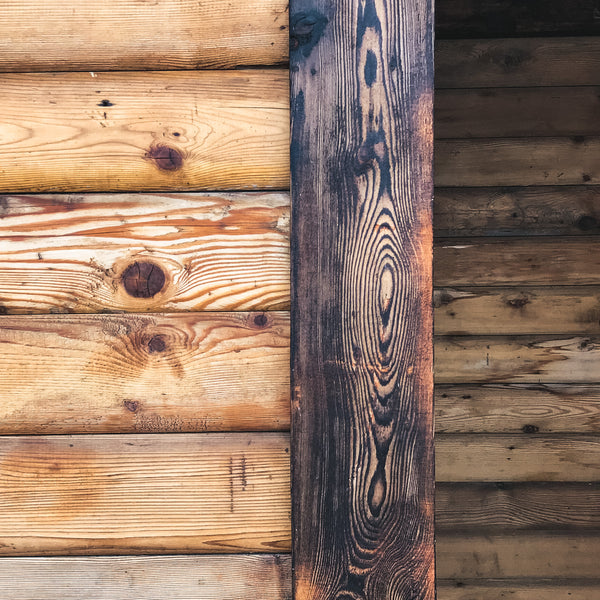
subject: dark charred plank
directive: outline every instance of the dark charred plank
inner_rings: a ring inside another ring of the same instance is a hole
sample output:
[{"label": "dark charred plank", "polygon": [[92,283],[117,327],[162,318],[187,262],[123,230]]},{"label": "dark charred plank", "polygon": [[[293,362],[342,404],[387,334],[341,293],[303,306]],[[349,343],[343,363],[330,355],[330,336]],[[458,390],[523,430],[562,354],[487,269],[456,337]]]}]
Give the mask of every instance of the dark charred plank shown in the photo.
[{"label": "dark charred plank", "polygon": [[433,487],[431,292],[432,96],[433,79],[432,10],[429,2],[370,0],[361,3],[296,0],[291,5],[292,156],[292,466],[294,591],[296,600],[409,598],[434,599],[434,567],[432,515]]}]

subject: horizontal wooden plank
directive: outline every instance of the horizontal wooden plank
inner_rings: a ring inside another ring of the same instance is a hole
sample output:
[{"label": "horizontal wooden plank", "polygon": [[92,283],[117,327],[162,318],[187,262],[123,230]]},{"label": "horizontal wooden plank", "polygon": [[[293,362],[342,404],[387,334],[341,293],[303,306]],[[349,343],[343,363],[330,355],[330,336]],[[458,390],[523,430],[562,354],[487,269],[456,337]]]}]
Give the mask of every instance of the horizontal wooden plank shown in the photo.
[{"label": "horizontal wooden plank", "polygon": [[593,337],[535,336],[439,336],[435,344],[435,375],[436,383],[527,383],[542,384],[563,383],[600,384],[600,338]]},{"label": "horizontal wooden plank", "polygon": [[439,536],[451,532],[505,532],[509,530],[572,530],[579,529],[583,532],[600,528],[600,485],[580,483],[491,483],[476,483],[472,484],[456,483],[439,483],[436,488],[436,531]]},{"label": "horizontal wooden plank", "polygon": [[215,431],[230,430],[280,430],[289,428],[289,317],[281,313],[197,313],[181,315],[101,315],[0,317],[0,371],[11,375],[0,378],[0,434],[107,432]]},{"label": "horizontal wooden plank", "polygon": [[232,67],[239,65],[270,65],[280,62],[288,53],[288,9],[285,0],[255,0],[231,3],[225,0],[211,0],[200,2],[189,0],[156,0],[149,2],[134,0],[108,0],[95,4],[82,0],[66,0],[49,4],[44,0],[11,0],[0,5],[0,71],[42,71],[156,69],[187,69]]},{"label": "horizontal wooden plank", "polygon": [[439,240],[434,250],[434,282],[437,287],[509,286],[588,285],[600,285],[600,239],[594,236],[575,238],[544,237],[503,239],[499,238],[472,238]]},{"label": "horizontal wooden plank", "polygon": [[438,139],[449,138],[523,137],[544,136],[556,137],[565,136],[600,136],[600,88],[596,86],[584,87],[457,89],[440,89],[435,96],[435,134]]},{"label": "horizontal wooden plank", "polygon": [[519,532],[518,534],[472,535],[439,536],[436,543],[437,575],[440,579],[473,578],[553,578],[567,577],[571,579],[598,577],[597,560],[600,550],[600,535],[536,533],[525,535]]},{"label": "horizontal wooden plank", "polygon": [[600,183],[600,137],[547,138],[502,138],[438,140],[435,145],[435,178],[436,186],[450,187],[556,185],[591,185]]},{"label": "horizontal wooden plank", "polygon": [[436,5],[436,39],[455,38],[494,38],[519,36],[578,35],[600,35],[600,20],[598,14],[598,3],[594,0],[528,0],[524,3],[511,0],[437,0]]},{"label": "horizontal wooden plank", "polygon": [[435,318],[434,318],[436,334],[466,335],[571,334],[591,335],[600,333],[600,286],[552,287],[460,288],[437,288],[434,293]]},{"label": "horizontal wooden plank", "polygon": [[288,600],[291,587],[291,561],[289,555],[262,555],[103,557],[4,558],[0,559],[0,600],[83,600],[155,600],[159,598],[169,600],[244,600],[254,598],[265,600]]},{"label": "horizontal wooden plank", "polygon": [[600,233],[600,186],[543,186],[539,187],[495,188],[436,188],[434,202],[434,231],[437,236],[445,237],[528,235],[559,235],[580,236]]},{"label": "horizontal wooden plank", "polygon": [[[208,310],[263,310],[289,307],[289,198],[287,194],[160,194],[5,196],[0,199],[0,304],[4,313],[132,311],[137,312]],[[153,289],[126,290],[125,277],[135,263],[153,265],[164,278],[163,283],[156,281]]]},{"label": "horizontal wooden plank", "polygon": [[436,482],[486,482],[509,481],[521,482],[532,481],[562,481],[583,482],[600,481],[600,437],[591,435],[531,436],[527,435],[485,434],[475,435],[469,434],[453,435],[439,434],[436,439]]},{"label": "horizontal wooden plank", "polygon": [[289,126],[288,73],[280,70],[252,70],[248,71],[193,72],[4,74],[0,78],[3,106],[0,122],[1,151],[0,192],[149,191],[155,190],[288,188],[289,184]]},{"label": "horizontal wooden plank", "polygon": [[600,37],[560,37],[556,38],[543,38],[455,40],[437,40],[436,45],[436,88],[522,87],[600,85]]},{"label": "horizontal wooden plank", "polygon": [[0,555],[109,554],[267,552],[288,550],[290,545],[289,440],[285,434],[229,434],[96,436],[0,437]]},{"label": "horizontal wooden plank", "polygon": [[477,579],[473,580],[456,579],[452,580],[437,580],[437,594],[439,600],[499,600],[504,600],[508,597],[512,600],[564,600],[597,600],[600,590],[600,582],[596,580],[540,579],[529,577],[523,580],[508,579],[486,580]]},{"label": "horizontal wooden plank", "polygon": [[453,385],[442,384],[435,387],[436,433],[596,433],[600,432],[600,386],[523,384]]}]

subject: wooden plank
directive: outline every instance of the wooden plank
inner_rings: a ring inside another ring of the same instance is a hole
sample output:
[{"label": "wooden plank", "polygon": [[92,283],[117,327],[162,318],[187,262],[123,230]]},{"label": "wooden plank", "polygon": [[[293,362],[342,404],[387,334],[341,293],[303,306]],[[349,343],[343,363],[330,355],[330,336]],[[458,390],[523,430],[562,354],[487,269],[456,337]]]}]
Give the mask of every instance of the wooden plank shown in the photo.
[{"label": "wooden plank", "polygon": [[480,600],[484,598],[488,600],[504,600],[508,597],[512,600],[568,600],[596,600],[600,591],[600,583],[596,580],[592,581],[560,579],[555,578],[542,580],[529,577],[524,580],[507,579],[487,580],[466,580],[462,579],[452,580],[437,580],[438,600]]},{"label": "wooden plank", "polygon": [[182,315],[103,315],[0,317],[0,371],[12,375],[0,378],[0,434],[156,432],[280,430],[289,428],[289,317],[281,313],[198,313]]},{"label": "wooden plank", "polygon": [[1,98],[3,109],[0,121],[1,151],[0,192],[149,191],[153,190],[286,188],[289,184],[288,142],[289,138],[288,75],[282,70],[248,71],[117,73],[6,74],[0,77]]},{"label": "wooden plank", "polygon": [[476,238],[441,240],[437,242],[434,253],[435,267],[435,285],[440,287],[507,286],[518,286],[579,285],[584,286],[600,284],[600,240],[594,236],[575,238],[558,238],[548,237],[503,239],[499,238]]},{"label": "wooden plank", "polygon": [[544,186],[540,187],[501,188],[436,188],[434,207],[434,229],[437,236],[446,237],[528,235],[558,235],[580,236],[600,233],[600,186]]},{"label": "wooden plank", "polygon": [[600,154],[600,137],[576,137],[572,138],[497,138],[464,140],[458,139],[436,141],[435,149],[435,186],[456,187],[491,186],[569,185],[592,185],[600,183],[600,168],[598,158]]},{"label": "wooden plank", "polygon": [[590,335],[600,333],[600,286],[557,287],[553,287],[459,288],[439,288],[434,291],[434,314],[435,330],[436,334],[464,335],[559,334]]},{"label": "wooden plank", "polygon": [[436,482],[495,482],[500,481],[523,482],[531,481],[564,482],[583,482],[600,481],[600,438],[596,435],[565,435],[543,436],[495,434],[490,435],[454,434],[439,434],[436,438]]},{"label": "wooden plank", "polygon": [[537,87],[525,88],[447,89],[438,90],[435,97],[435,134],[437,139],[452,138],[523,137],[593,136],[600,136],[600,88],[596,86],[586,87],[554,87],[550,89]]},{"label": "wooden plank", "polygon": [[517,2],[510,0],[438,0],[436,4],[436,39],[457,38],[493,38],[536,35],[541,36],[558,35],[562,36],[585,35],[600,35],[600,23],[597,0],[571,0],[567,2],[560,0],[529,0],[525,2]]},{"label": "wooden plank", "polygon": [[560,383],[593,384],[600,383],[600,372],[598,368],[600,357],[600,339],[595,337],[512,336],[495,336],[491,337],[471,336],[445,336],[437,338],[435,346],[435,383],[526,383],[545,384]]},{"label": "wooden plank", "polygon": [[110,554],[266,552],[288,550],[290,545],[289,502],[289,439],[283,434],[201,434],[60,436],[0,437],[0,555],[75,554],[79,555]]},{"label": "wooden plank", "polygon": [[527,535],[519,534],[469,535],[443,536],[436,540],[436,553],[439,577],[443,579],[482,578],[598,578],[597,559],[600,550],[600,536],[596,533],[588,535],[575,534],[534,533]]},{"label": "wooden plank", "polygon": [[600,85],[600,37],[561,37],[559,38],[545,38],[454,40],[437,40],[436,45],[436,88],[448,88],[520,87]]},{"label": "wooden plank", "polygon": [[170,600],[244,600],[248,598],[259,598],[263,600],[289,600],[291,587],[291,563],[289,555],[257,555],[201,556],[167,556],[59,558],[0,558],[0,600],[31,600],[37,598],[48,600],[80,600],[84,597],[91,600],[155,600],[159,598]]},{"label": "wooden plank", "polygon": [[[117,311],[142,312],[208,310],[263,310],[289,307],[289,196],[271,192],[267,194],[170,194],[5,196],[0,199],[0,310],[4,313],[86,312]],[[124,283],[136,263],[155,266],[154,288],[127,289]]]},{"label": "wooden plank", "polygon": [[437,484],[436,489],[436,535],[443,535],[449,532],[505,532],[509,530],[551,530],[588,531],[600,528],[600,485],[583,483],[562,483],[475,483],[471,484],[457,483]]},{"label": "wooden plank", "polygon": [[294,593],[296,600],[320,599],[405,597],[434,598],[432,361],[431,322],[431,247],[433,44],[432,5],[426,0],[415,2],[375,0],[359,3],[295,0],[291,5],[292,150],[292,465]]},{"label": "wooden plank", "polygon": [[569,433],[600,433],[600,387],[580,385],[501,384],[475,385],[464,384],[460,385],[435,385],[436,433]]},{"label": "wooden plank", "polygon": [[104,0],[96,5],[83,0],[66,0],[50,4],[42,0],[10,0],[0,5],[0,71],[76,71],[225,68],[243,65],[270,65],[278,63],[287,56],[288,38],[288,20],[287,3],[282,0],[256,0],[232,3],[225,0],[206,0],[200,3],[190,0],[156,0],[149,2],[134,0]]}]

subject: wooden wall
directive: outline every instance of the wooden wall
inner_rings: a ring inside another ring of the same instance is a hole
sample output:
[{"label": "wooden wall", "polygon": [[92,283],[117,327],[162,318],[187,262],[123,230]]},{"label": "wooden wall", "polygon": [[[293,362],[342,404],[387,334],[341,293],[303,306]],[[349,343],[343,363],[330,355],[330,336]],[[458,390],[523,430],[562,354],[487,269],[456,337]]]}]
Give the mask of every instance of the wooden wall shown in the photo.
[{"label": "wooden wall", "polygon": [[[4,102],[0,122],[0,364],[5,375],[0,380],[0,599],[199,598],[285,600],[290,594],[289,451],[289,178],[286,3],[279,0],[239,3],[174,0],[105,2],[101,8],[79,0],[53,3],[19,0],[0,7],[0,94]],[[600,285],[597,235],[600,231],[600,38],[589,17],[593,2],[579,1],[567,20],[556,1],[541,10],[515,9],[516,2],[438,1],[435,246],[437,545],[438,596],[441,600],[594,598],[598,593],[600,416]]]}]

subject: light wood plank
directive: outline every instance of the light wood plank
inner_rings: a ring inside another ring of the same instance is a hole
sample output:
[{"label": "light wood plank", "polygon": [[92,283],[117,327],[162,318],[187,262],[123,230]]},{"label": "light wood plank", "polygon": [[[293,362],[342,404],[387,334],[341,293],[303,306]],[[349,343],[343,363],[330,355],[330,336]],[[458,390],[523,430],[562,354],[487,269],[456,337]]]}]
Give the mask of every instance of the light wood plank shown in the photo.
[{"label": "light wood plank", "polygon": [[[164,194],[5,196],[0,201],[0,302],[3,313],[83,312],[120,311],[141,312],[207,310],[263,310],[289,307],[289,196],[271,192],[267,194]],[[136,262],[148,263],[158,268],[165,278],[162,288],[155,286],[154,295],[142,294],[131,295],[124,286],[123,274]]]},{"label": "light wood plank", "polygon": [[542,580],[531,577],[521,580],[508,579],[486,580],[466,580],[462,579],[450,580],[437,580],[438,600],[504,600],[508,597],[512,600],[597,600],[600,590],[600,583],[596,580],[590,582],[585,580],[551,579]]},{"label": "light wood plank", "polygon": [[454,40],[438,40],[436,44],[436,88],[492,87],[516,87],[600,85],[600,37],[559,37],[557,38],[545,38]]},{"label": "light wood plank", "polygon": [[263,600],[288,600],[291,587],[291,561],[289,555],[265,555],[104,557],[68,558],[0,558],[0,599],[5,600],[92,600],[155,600],[159,598],[167,600],[248,600],[252,598]]},{"label": "light wood plank", "polygon": [[436,482],[485,482],[508,481],[520,482],[531,481],[564,481],[581,482],[600,481],[600,437],[591,435],[533,436],[499,434],[487,435],[451,435],[441,434],[436,437]]},{"label": "light wood plank", "polygon": [[600,386],[523,384],[451,385],[440,384],[435,387],[436,433],[443,433],[596,433],[600,433]]},{"label": "light wood plank", "polygon": [[434,232],[441,237],[528,235],[559,235],[580,236],[600,233],[600,186],[544,186],[540,187],[501,188],[436,188],[434,202]]},{"label": "light wood plank", "polygon": [[600,528],[600,484],[574,483],[475,483],[471,484],[457,483],[438,483],[436,487],[436,534],[442,536],[453,531],[463,533],[469,531],[476,533],[506,532],[510,530],[564,530],[584,532]]},{"label": "light wood plank", "polygon": [[106,0],[93,4],[85,0],[62,0],[53,4],[42,0],[7,0],[0,5],[0,71],[72,71],[224,68],[242,65],[272,65],[284,60],[288,50],[288,9],[285,0],[253,0],[241,2],[229,2],[225,0],[153,0],[149,2],[137,0]]},{"label": "light wood plank", "polygon": [[600,135],[600,88],[596,86],[583,87],[563,87],[543,88],[537,87],[440,90],[435,94],[435,134],[438,139],[449,138],[524,137],[596,136]]},{"label": "light wood plank", "polygon": [[498,238],[471,238],[444,240],[439,240],[434,250],[435,272],[435,285],[439,287],[482,286],[535,286],[600,285],[600,238],[593,236],[576,238],[545,237],[504,239]]},{"label": "light wood plank", "polygon": [[289,319],[286,313],[198,313],[182,315],[124,315],[0,317],[0,371],[11,376],[0,377],[0,434],[106,432],[167,432],[241,430],[280,430],[289,428]]},{"label": "light wood plank", "polygon": [[435,147],[435,186],[457,187],[482,186],[575,185],[591,185],[600,183],[600,137],[567,138],[502,138],[437,140]]},{"label": "light wood plank", "polygon": [[266,552],[288,550],[290,545],[289,436],[281,434],[231,434],[172,435],[0,437],[0,555],[84,554],[110,554]]},{"label": "light wood plank", "polygon": [[0,122],[1,151],[0,192],[148,191],[153,190],[286,188],[289,184],[289,129],[288,74],[280,70],[253,70],[247,71],[190,72],[5,74],[0,77],[1,98],[3,109]]},{"label": "light wood plank", "polygon": [[600,333],[600,286],[559,287],[545,287],[467,288],[437,288],[434,293],[434,316],[435,330],[437,334],[464,335],[559,334],[590,335]]}]

